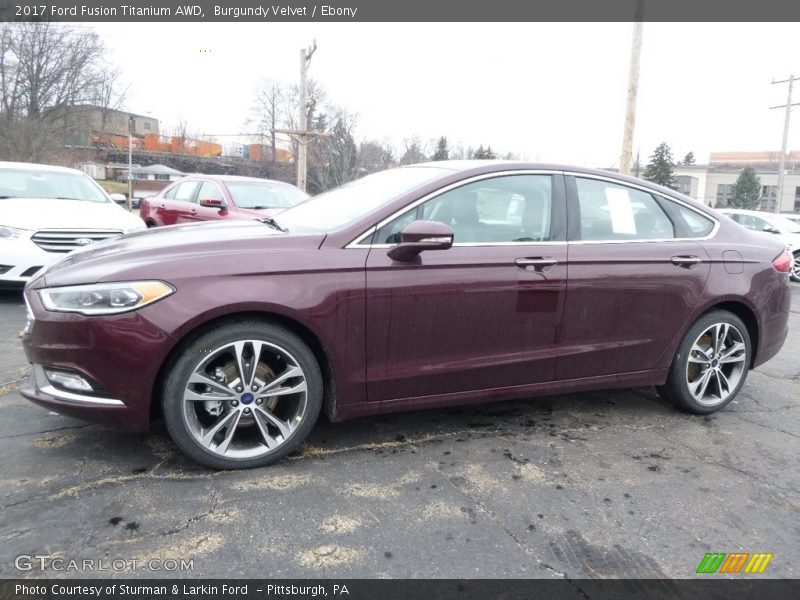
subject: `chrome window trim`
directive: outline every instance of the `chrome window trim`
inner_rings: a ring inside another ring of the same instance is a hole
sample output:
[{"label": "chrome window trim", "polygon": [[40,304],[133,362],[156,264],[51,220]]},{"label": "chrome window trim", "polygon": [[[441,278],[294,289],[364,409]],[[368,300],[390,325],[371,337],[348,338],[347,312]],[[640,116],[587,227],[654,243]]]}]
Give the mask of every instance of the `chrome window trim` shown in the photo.
[{"label": "chrome window trim", "polygon": [[[414,209],[421,204],[437,196],[448,192],[458,187],[486,179],[502,176],[517,175],[557,175],[565,173],[559,170],[529,169],[518,170],[498,171],[474,176],[451,184],[428,194],[395,212],[355,238],[344,247],[345,249],[360,248],[392,248],[398,244],[361,244],[362,241],[393,220]],[[562,241],[546,242],[488,242],[466,243],[454,243],[453,246],[487,246],[510,245],[518,246],[545,243],[566,243]]]},{"label": "chrome window trim", "polygon": [[604,181],[624,187],[629,187],[653,195],[657,195],[665,200],[673,202],[678,204],[713,222],[712,230],[705,237],[665,238],[651,238],[638,240],[568,240],[568,244],[602,244],[635,243],[705,241],[714,237],[720,229],[720,221],[711,215],[699,210],[679,199],[634,183],[624,182],[613,178],[592,174],[581,173],[569,171],[564,171],[562,175],[572,177]]}]

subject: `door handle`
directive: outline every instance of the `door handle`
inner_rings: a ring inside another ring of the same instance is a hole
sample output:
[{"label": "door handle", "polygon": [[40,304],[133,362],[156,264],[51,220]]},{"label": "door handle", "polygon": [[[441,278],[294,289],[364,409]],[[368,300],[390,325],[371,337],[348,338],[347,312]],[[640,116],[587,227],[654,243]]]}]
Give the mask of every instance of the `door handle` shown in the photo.
[{"label": "door handle", "polygon": [[670,260],[674,265],[683,267],[688,268],[693,265],[698,264],[702,262],[702,258],[695,256],[673,256]]},{"label": "door handle", "polygon": [[527,269],[531,267],[536,271],[540,271],[558,264],[557,260],[551,257],[527,257],[525,258],[519,258],[514,261],[519,268]]}]

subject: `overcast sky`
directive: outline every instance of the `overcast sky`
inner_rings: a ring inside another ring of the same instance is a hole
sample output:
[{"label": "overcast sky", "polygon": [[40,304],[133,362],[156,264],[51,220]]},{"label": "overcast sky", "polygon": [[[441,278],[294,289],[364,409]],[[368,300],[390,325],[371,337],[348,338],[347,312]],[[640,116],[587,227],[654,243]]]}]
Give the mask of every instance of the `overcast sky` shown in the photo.
[{"label": "overcast sky", "polygon": [[[632,24],[471,23],[309,23],[173,23],[165,24],[121,23],[94,25],[111,51],[109,59],[120,67],[130,88],[125,109],[157,117],[165,130],[185,118],[190,131],[221,134],[253,130],[245,126],[258,82],[263,76],[296,84],[299,76],[299,51],[316,39],[318,47],[308,73],[323,84],[330,100],[358,115],[356,140],[375,139],[401,146],[404,139],[416,134],[425,141],[445,135],[451,144],[490,145],[500,153],[513,152],[526,159],[602,167],[617,166],[624,122]],[[800,24],[739,24],[645,23],[634,150],[640,150],[644,163],[658,143],[666,140],[677,158],[692,150],[699,162],[706,162],[709,151],[780,150],[784,111],[767,109],[786,101],[787,85],[770,85],[771,80],[800,74]],[[795,113],[790,135],[790,148],[800,148],[800,117]],[[795,101],[800,102],[800,84],[796,86]]]}]

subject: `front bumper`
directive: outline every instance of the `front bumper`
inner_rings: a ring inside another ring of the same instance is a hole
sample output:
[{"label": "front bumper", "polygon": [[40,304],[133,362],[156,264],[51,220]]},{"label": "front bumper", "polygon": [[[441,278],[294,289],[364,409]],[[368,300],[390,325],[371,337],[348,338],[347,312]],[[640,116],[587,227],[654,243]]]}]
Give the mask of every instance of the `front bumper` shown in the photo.
[{"label": "front bumper", "polygon": [[13,240],[0,240],[0,262],[3,266],[0,269],[0,288],[14,288],[21,289],[41,268],[62,257],[62,253],[47,252],[38,246],[28,236]]},{"label": "front bumper", "polygon": [[[135,431],[145,431],[149,428],[151,400],[161,364],[174,344],[173,340],[165,331],[143,316],[142,311],[104,317],[86,317],[78,314],[50,312],[43,309],[35,290],[27,289],[25,295],[35,319],[29,322],[23,334],[23,344],[27,360],[34,365],[32,375],[20,391],[24,397],[55,412],[88,421],[104,423]],[[51,384],[43,372],[44,367],[75,371],[97,384],[101,392],[90,394],[64,390]]]}]

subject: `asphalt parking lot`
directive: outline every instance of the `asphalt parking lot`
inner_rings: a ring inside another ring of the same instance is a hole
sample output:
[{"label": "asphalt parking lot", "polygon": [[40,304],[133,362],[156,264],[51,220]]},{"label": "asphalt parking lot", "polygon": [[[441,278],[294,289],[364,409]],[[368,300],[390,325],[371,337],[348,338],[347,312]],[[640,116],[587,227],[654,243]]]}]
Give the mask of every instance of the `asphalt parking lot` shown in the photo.
[{"label": "asphalt parking lot", "polygon": [[[649,389],[580,394],[362,419],[336,424],[321,422],[301,451],[274,467],[246,472],[211,472],[190,462],[177,451],[160,425],[149,435],[127,433],[62,417],[27,402],[16,392],[28,370],[17,333],[23,327],[24,309],[20,294],[0,293],[0,552],[0,577],[313,577],[526,578],[691,577],[706,552],[769,552],[775,555],[763,577],[800,577],[800,286],[794,285],[789,337],[780,355],[751,374],[737,401],[722,412],[704,418],[679,413]],[[93,562],[96,571],[17,570],[15,556],[40,555]],[[169,568],[168,559],[193,559],[193,571],[140,570],[140,565]],[[113,571],[113,559],[128,561],[122,570]]]}]

